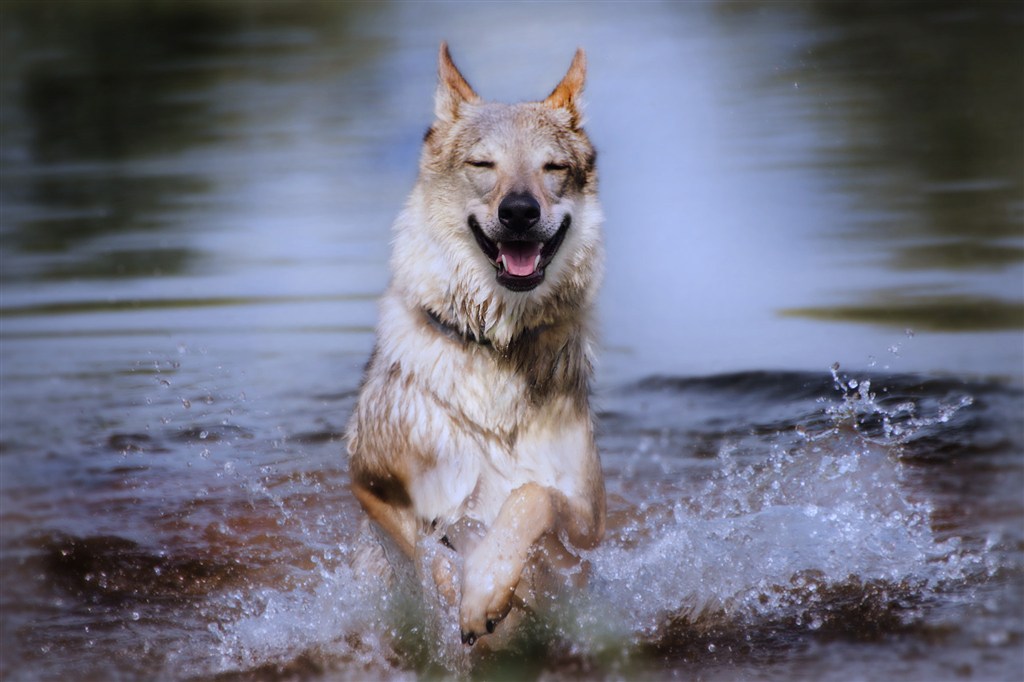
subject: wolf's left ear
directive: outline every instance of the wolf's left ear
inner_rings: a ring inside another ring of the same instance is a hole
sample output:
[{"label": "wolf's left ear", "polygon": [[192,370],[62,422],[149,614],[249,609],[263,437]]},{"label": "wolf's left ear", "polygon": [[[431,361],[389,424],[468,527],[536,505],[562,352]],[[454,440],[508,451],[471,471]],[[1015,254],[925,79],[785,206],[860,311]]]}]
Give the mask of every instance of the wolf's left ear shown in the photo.
[{"label": "wolf's left ear", "polygon": [[567,73],[543,103],[550,108],[567,110],[571,116],[571,122],[574,127],[578,127],[582,122],[582,115],[581,96],[584,85],[586,70],[586,57],[582,48],[578,48]]},{"label": "wolf's left ear", "polygon": [[480,98],[470,86],[453,62],[446,42],[442,42],[439,51],[439,65],[438,69],[439,81],[435,96],[435,114],[438,119],[449,123],[455,121],[459,115],[459,109],[462,104],[479,102]]}]

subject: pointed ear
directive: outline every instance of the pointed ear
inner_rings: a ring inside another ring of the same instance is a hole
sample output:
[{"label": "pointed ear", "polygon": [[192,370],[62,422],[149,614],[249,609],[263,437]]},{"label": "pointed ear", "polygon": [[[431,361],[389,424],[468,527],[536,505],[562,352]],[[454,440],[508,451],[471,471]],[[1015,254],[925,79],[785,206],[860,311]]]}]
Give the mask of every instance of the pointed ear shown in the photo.
[{"label": "pointed ear", "polygon": [[464,103],[474,103],[481,100],[459,71],[453,62],[446,42],[442,42],[439,51],[439,65],[438,69],[439,81],[435,96],[435,115],[440,121],[452,122],[458,118],[460,106]]},{"label": "pointed ear", "polygon": [[554,109],[567,109],[571,116],[572,125],[577,128],[582,121],[582,109],[581,96],[584,84],[586,71],[586,57],[582,48],[578,48],[567,73],[561,81],[543,103],[547,106]]}]

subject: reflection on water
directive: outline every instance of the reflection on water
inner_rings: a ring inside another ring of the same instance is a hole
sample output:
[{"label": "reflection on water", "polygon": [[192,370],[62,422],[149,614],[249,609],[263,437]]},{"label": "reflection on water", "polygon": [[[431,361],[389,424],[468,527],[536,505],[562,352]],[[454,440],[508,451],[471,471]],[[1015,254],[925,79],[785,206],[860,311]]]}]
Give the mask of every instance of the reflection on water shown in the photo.
[{"label": "reflection on water", "polygon": [[[971,253],[981,255],[1004,239],[1021,237],[1024,131],[1018,115],[1024,108],[1024,87],[1019,76],[1024,69],[1024,52],[1020,48],[1022,14],[1020,8],[1001,3],[939,3],[927,9],[908,3],[877,4],[869,12],[854,3],[825,3],[811,7],[818,23],[845,27],[812,46],[816,68],[812,80],[840,80],[843,87],[864,98],[868,106],[834,116],[842,142],[836,151],[844,158],[842,183],[884,211],[863,219],[880,236],[894,238],[897,259],[922,264],[922,255],[914,245],[899,244],[900,239],[921,235],[963,246],[962,266],[970,262]],[[982,257],[973,265],[984,268],[992,262]],[[941,257],[932,263],[933,267],[944,267]]]},{"label": "reflection on water", "polygon": [[799,308],[781,311],[784,315],[801,316],[824,320],[839,320],[887,324],[895,326],[905,325],[914,330],[934,332],[967,332],[1013,330],[1024,328],[1024,305],[992,297],[956,295],[936,296],[928,291],[914,296],[914,292],[899,291],[876,296],[875,300],[859,304],[814,308]]},{"label": "reflection on water", "polygon": [[[196,38],[196,32],[218,29],[213,4],[175,12],[72,4],[59,8],[55,5],[22,3],[4,8],[4,67],[5,129],[3,141],[4,187],[5,220],[4,279],[142,276],[180,271],[194,252],[185,248],[89,249],[95,240],[174,226],[169,209],[211,189],[206,178],[132,163],[184,151],[209,141],[210,124],[214,114],[207,102],[193,95],[214,79],[214,73],[174,67],[185,59],[212,60],[216,53]],[[49,258],[10,258],[10,249]],[[25,261],[40,263],[40,268],[25,267]]]},{"label": "reflection on water", "polygon": [[1002,272],[1001,285],[982,296],[973,289],[985,283],[967,273],[957,278],[929,273],[936,284],[951,291],[937,296],[934,285],[901,290],[876,287],[862,303],[847,301],[835,305],[792,308],[785,313],[823,319],[870,322],[935,331],[1021,330],[1024,326],[1024,302],[1021,297],[1022,227],[1024,223],[1024,130],[1018,114],[1024,110],[1024,51],[1019,49],[1022,18],[1020,8],[1000,3],[940,3],[924,11],[920,4],[892,3],[865,8],[852,3],[821,3],[809,8],[812,25],[843,26],[844,30],[823,32],[808,41],[802,54],[815,68],[782,73],[773,82],[792,80],[794,87],[811,88],[824,94],[809,100],[814,120],[828,132],[830,149],[813,163],[856,201],[872,207],[856,215],[845,236],[855,250],[865,239],[878,240],[871,250],[885,253],[885,266],[897,270]]},{"label": "reflection on water", "polygon": [[[1012,3],[550,3],[542,14],[500,4],[6,2],[0,5],[0,651],[0,678],[22,680],[78,674],[96,679],[234,675],[259,679],[420,675],[472,668],[478,675],[756,677],[775,680],[874,677],[1007,679],[1023,667],[1021,376],[1024,371],[1024,163],[1023,12]],[[371,342],[378,295],[387,282],[388,228],[413,180],[422,133],[430,119],[437,43],[444,37],[478,90],[501,100],[543,96],[580,44],[589,50],[588,127],[599,148],[608,241],[608,279],[602,295],[601,446],[611,494],[610,540],[592,555],[592,587],[529,631],[515,657],[465,662],[460,644],[435,650],[428,623],[409,618],[401,596],[362,582],[346,564],[360,516],[348,490],[341,436]],[[519,36],[519,43],[494,43],[496,25]],[[827,376],[834,360],[867,371]]]}]

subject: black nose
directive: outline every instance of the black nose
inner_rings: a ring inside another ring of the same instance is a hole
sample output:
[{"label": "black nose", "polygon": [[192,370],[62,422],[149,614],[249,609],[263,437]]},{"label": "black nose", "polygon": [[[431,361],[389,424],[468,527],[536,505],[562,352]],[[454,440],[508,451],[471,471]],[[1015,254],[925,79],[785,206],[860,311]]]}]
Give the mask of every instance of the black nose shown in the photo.
[{"label": "black nose", "polygon": [[541,211],[539,202],[530,194],[513,192],[508,194],[501,202],[498,209],[498,218],[502,225],[510,231],[518,233],[524,233],[531,229],[539,220]]}]

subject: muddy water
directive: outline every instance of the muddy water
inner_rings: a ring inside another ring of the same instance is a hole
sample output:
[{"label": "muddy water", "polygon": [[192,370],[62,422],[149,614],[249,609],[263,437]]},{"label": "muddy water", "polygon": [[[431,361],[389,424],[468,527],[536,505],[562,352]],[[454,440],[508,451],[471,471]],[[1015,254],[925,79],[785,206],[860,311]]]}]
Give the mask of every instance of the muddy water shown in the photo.
[{"label": "muddy water", "polygon": [[[1005,3],[862,8],[858,5],[551,5],[542,16],[491,5],[70,5],[38,2],[0,7],[0,380],[0,612],[0,675],[6,679],[348,679],[441,676],[581,678],[818,679],[1019,679],[1024,673],[1024,374],[1022,243],[1021,14]],[[604,342],[596,400],[610,501],[610,536],[588,559],[589,585],[530,617],[507,654],[466,653],[443,615],[419,607],[413,588],[386,589],[349,569],[359,514],[348,493],[341,434],[372,339],[376,297],[387,281],[388,226],[413,181],[418,143],[429,118],[436,44],[442,37],[485,97],[540,97],[558,79],[577,43],[590,50],[589,129],[599,148],[610,255],[601,309]],[[494,42],[495,26],[514,27],[526,47]]]}]

